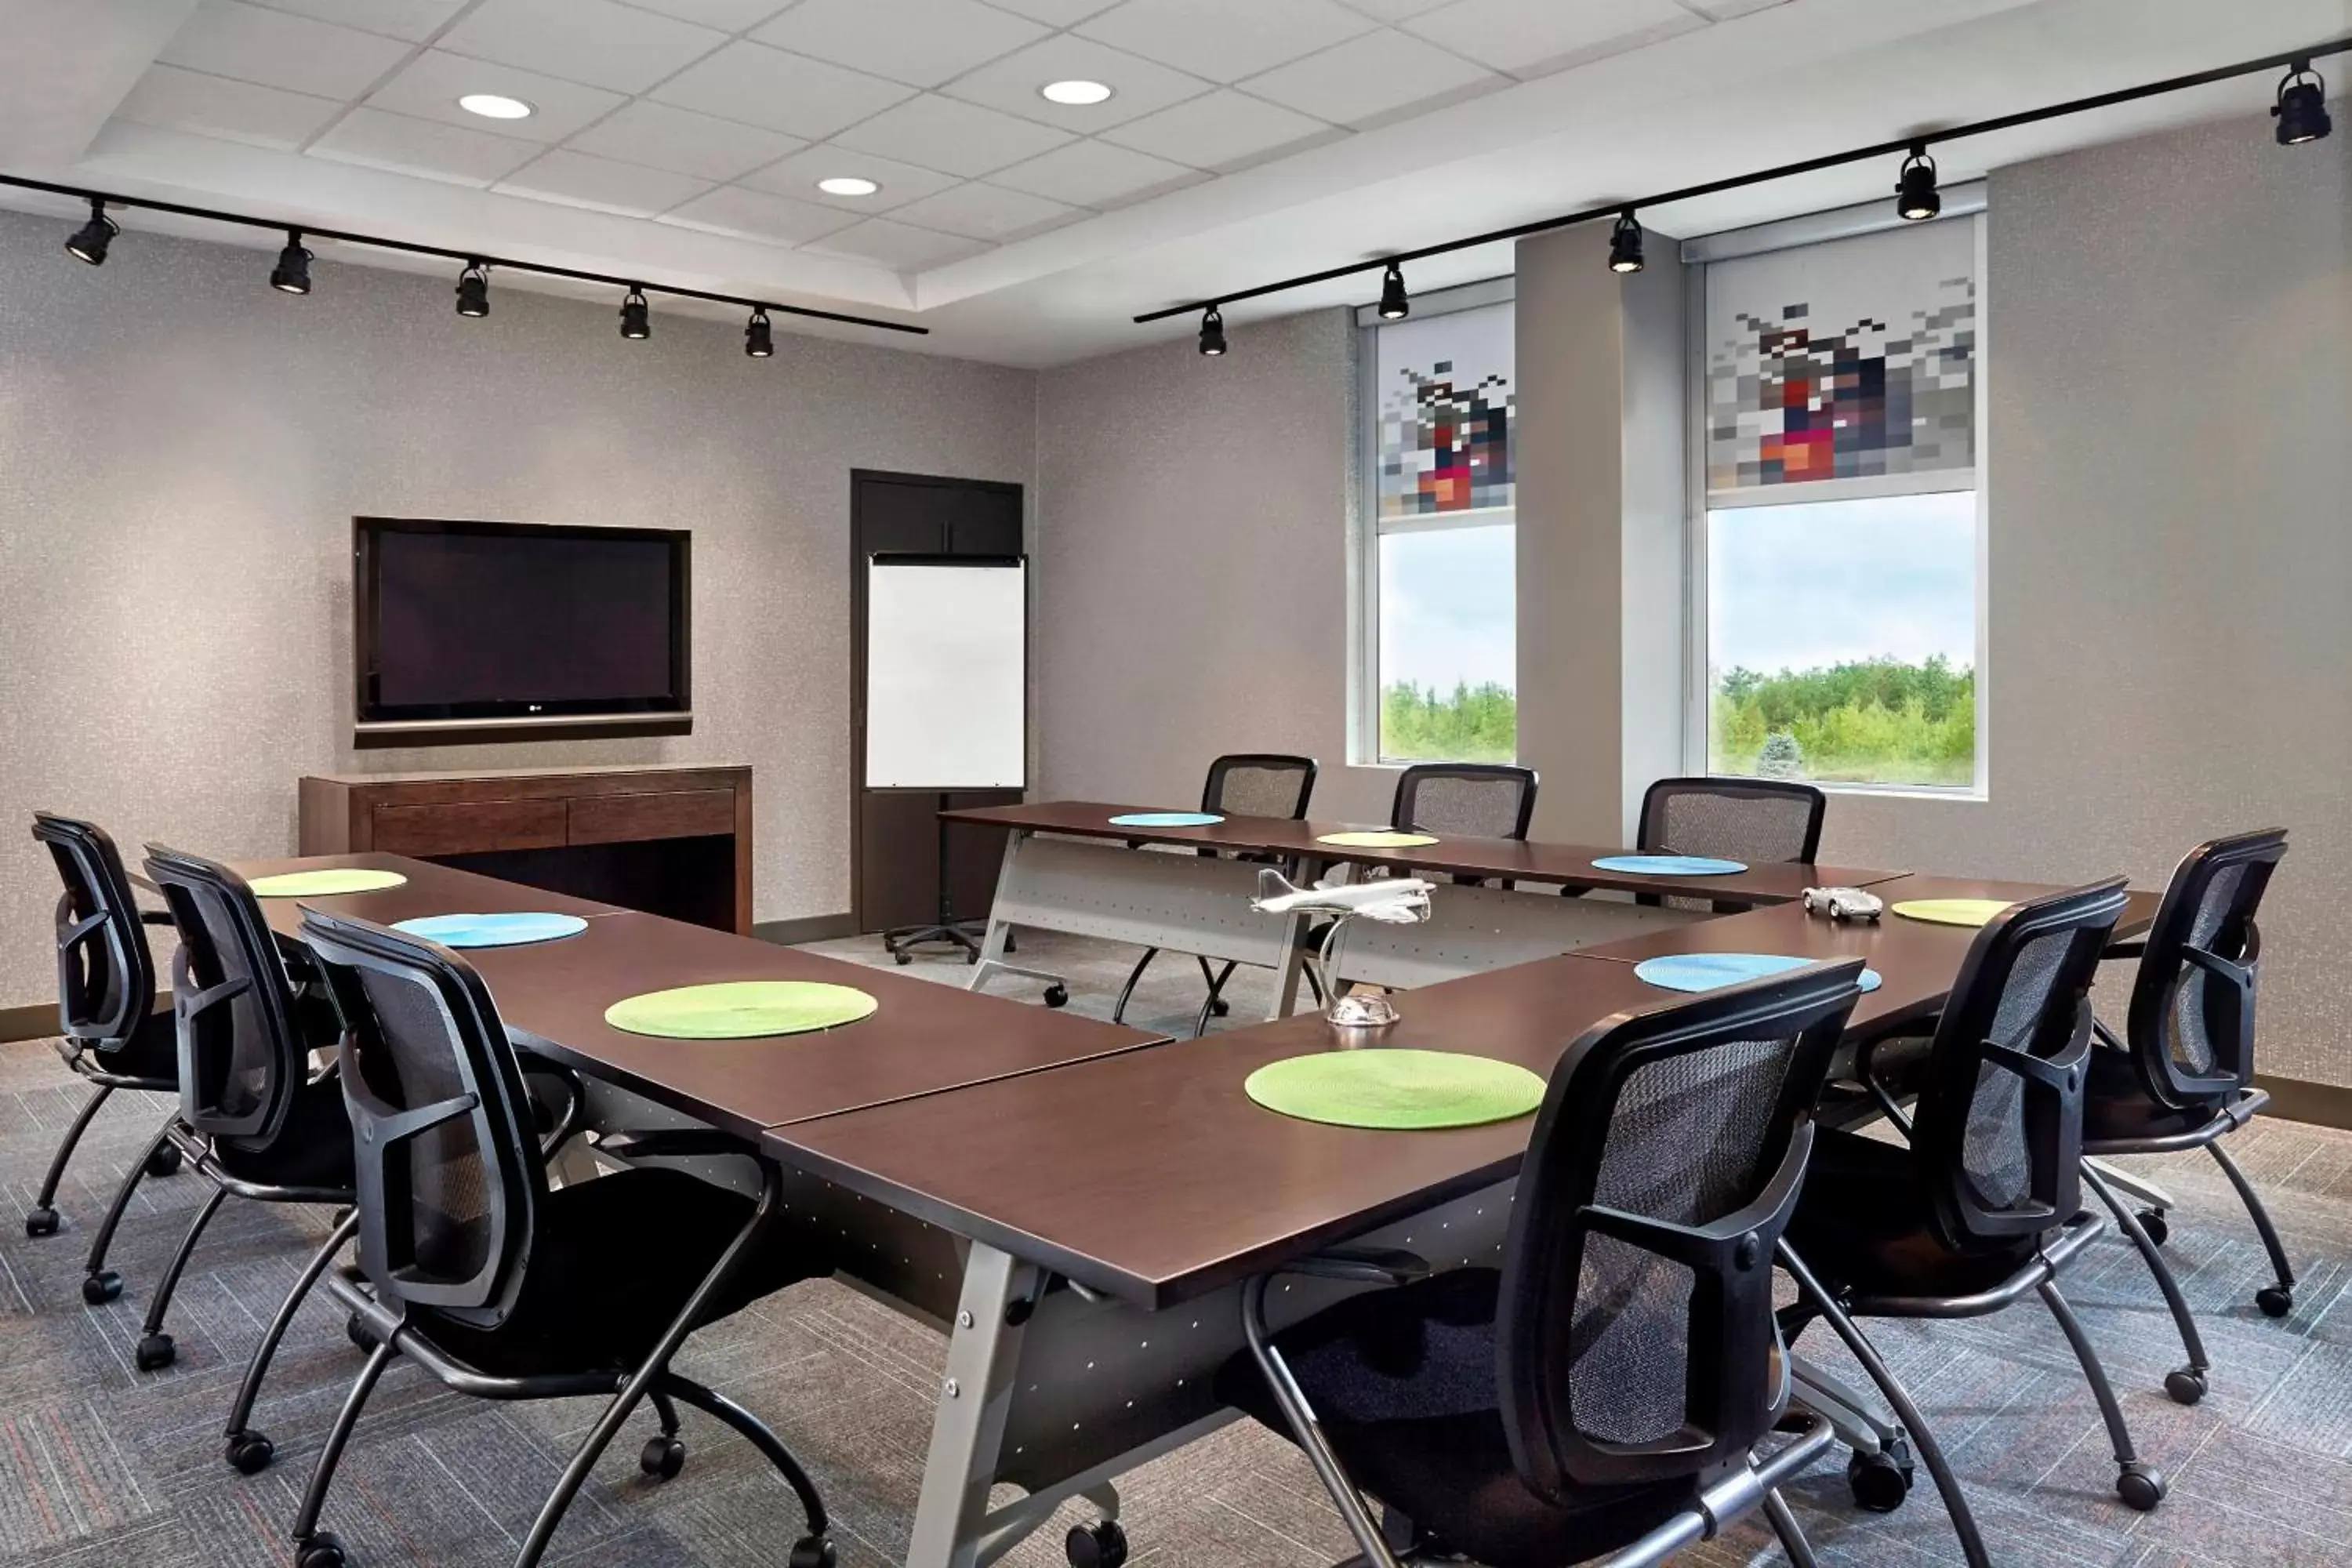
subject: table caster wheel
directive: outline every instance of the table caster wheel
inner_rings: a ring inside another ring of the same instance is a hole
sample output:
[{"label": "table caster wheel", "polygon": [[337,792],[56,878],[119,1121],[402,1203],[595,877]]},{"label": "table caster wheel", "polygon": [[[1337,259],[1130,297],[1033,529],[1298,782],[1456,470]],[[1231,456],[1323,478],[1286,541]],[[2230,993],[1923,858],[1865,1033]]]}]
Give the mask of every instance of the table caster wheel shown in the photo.
[{"label": "table caster wheel", "polygon": [[1128,1543],[1122,1529],[1116,1521],[1105,1520],[1092,1527],[1073,1527],[1066,1537],[1066,1554],[1072,1568],[1122,1568],[1128,1558]]},{"label": "table caster wheel", "polygon": [[339,1538],[328,1531],[319,1531],[308,1542],[300,1544],[297,1559],[298,1568],[345,1568],[346,1557]]},{"label": "table caster wheel", "polygon": [[55,1235],[60,1227],[59,1215],[54,1207],[43,1206],[28,1211],[25,1220],[25,1229],[28,1237],[38,1238]]},{"label": "table caster wheel", "polygon": [[146,1175],[156,1177],[168,1177],[182,1169],[183,1156],[178,1147],[167,1142],[157,1147],[147,1158],[144,1167]]},{"label": "table caster wheel", "polygon": [[2117,1496],[2128,1506],[2137,1511],[2147,1512],[2155,1510],[2166,1495],[2167,1485],[2162,1474],[2143,1462],[2135,1460],[2122,1466],[2116,1483]]},{"label": "table caster wheel", "polygon": [[680,1438],[667,1434],[658,1434],[646,1442],[640,1455],[640,1468],[647,1475],[665,1481],[675,1479],[682,1470],[686,1458],[686,1447]]},{"label": "table caster wheel", "polygon": [[787,1568],[835,1568],[836,1558],[835,1549],[830,1541],[815,1537],[803,1537],[792,1547],[788,1559]]},{"label": "table caster wheel", "polygon": [[1875,1453],[1855,1452],[1850,1458],[1846,1473],[1854,1505],[1866,1511],[1889,1514],[1902,1506],[1913,1484],[1916,1467],[1907,1451],[1898,1445]]},{"label": "table caster wheel", "polygon": [[171,1334],[158,1332],[145,1335],[137,1344],[134,1353],[135,1365],[142,1372],[151,1372],[172,1365],[175,1360],[175,1345]]},{"label": "table caster wheel", "polygon": [[2293,1310],[2294,1300],[2291,1288],[2273,1285],[2261,1289],[2255,1298],[2258,1308],[2265,1315],[2273,1319],[2284,1318]]},{"label": "table caster wheel", "polygon": [[346,1337],[354,1347],[364,1352],[372,1354],[377,1347],[377,1340],[358,1313],[353,1312],[347,1317],[345,1327]]},{"label": "table caster wheel", "polygon": [[86,1303],[93,1306],[103,1305],[119,1298],[121,1290],[121,1281],[119,1274],[110,1269],[86,1277],[81,1285],[81,1293]]},{"label": "table caster wheel", "polygon": [[2183,1405],[2193,1405],[2199,1403],[2208,1391],[2208,1378],[2203,1371],[2192,1368],[2180,1368],[2167,1373],[2165,1380],[2166,1392],[2175,1402]]},{"label": "table caster wheel", "polygon": [[2142,1227],[2153,1244],[2161,1247],[2168,1242],[2169,1234],[2168,1222],[2163,1210],[2151,1208],[2140,1211],[2137,1217]]},{"label": "table caster wheel", "polygon": [[1068,1002],[1068,993],[1064,985],[1056,984],[1048,986],[1044,993],[1044,1003],[1049,1008],[1060,1008]]},{"label": "table caster wheel", "polygon": [[261,1433],[247,1431],[231,1436],[227,1440],[225,1457],[231,1467],[242,1474],[249,1476],[257,1474],[270,1465],[274,1457],[274,1443]]},{"label": "table caster wheel", "polygon": [[1230,1004],[1221,997],[1213,1001],[1210,1009],[1213,1016],[1221,1017],[1228,1016],[1230,1013]]}]

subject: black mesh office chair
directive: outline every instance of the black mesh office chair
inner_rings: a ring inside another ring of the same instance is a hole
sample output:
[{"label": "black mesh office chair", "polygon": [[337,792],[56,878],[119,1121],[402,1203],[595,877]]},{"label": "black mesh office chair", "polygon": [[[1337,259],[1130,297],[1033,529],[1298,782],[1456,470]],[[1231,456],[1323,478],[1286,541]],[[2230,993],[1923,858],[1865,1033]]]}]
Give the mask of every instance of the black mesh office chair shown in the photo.
[{"label": "black mesh office chair", "polygon": [[[91,823],[36,811],[33,834],[52,856],[64,888],[56,910],[56,938],[61,1036],[57,1047],[67,1066],[93,1087],[93,1092],[63,1135],[24,1224],[28,1237],[56,1235],[61,1224],[55,1204],[57,1189],[86,1129],[118,1089],[172,1094],[177,1088],[177,1053],[171,1015],[155,1011],[156,976],[143,926],[170,924],[168,912],[139,910],[117,848],[109,836]],[[142,1174],[168,1175],[181,1164],[178,1149],[162,1143],[126,1171],[110,1215],[118,1217]],[[100,1272],[110,1224],[103,1227],[91,1274]]]},{"label": "black mesh office chair", "polygon": [[756,1202],[671,1168],[639,1167],[551,1190],[519,1059],[480,976],[455,952],[381,927],[305,910],[303,930],[343,1020],[341,1084],[357,1137],[359,1259],[373,1293],[338,1276],[330,1289],[363,1319],[376,1344],[325,1439],[293,1531],[299,1568],[341,1568],[342,1545],[317,1525],[331,1482],[362,1407],[394,1356],[405,1355],[454,1392],[500,1401],[614,1394],[548,1500],[518,1558],[518,1568],[537,1563],[581,1483],[640,1399],[652,1399],[661,1427],[639,1458],[646,1473],[669,1479],[684,1464],[674,1399],[718,1417],[758,1447],[799,1498],[807,1531],[789,1551],[789,1568],[831,1568],[826,1513],[812,1482],[772,1432],[742,1406],[671,1371],[670,1360],[689,1333],[793,1282],[829,1274],[832,1266],[814,1247],[778,1233],[781,1173],[739,1141],[708,1129],[606,1135],[600,1147],[625,1159],[742,1153],[758,1161],[763,1185]]},{"label": "black mesh office chair", "polygon": [[[1734,858],[1751,864],[1812,861],[1816,857],[1826,805],[1825,793],[1813,785],[1793,782],[1728,777],[1683,777],[1658,780],[1646,790],[1637,826],[1637,848],[1643,852]],[[1643,895],[1639,901],[1672,907],[1733,912],[1749,907],[1739,903]]]},{"label": "black mesh office chair", "polygon": [[[1202,812],[1297,820],[1306,817],[1318,769],[1315,758],[1273,753],[1230,753],[1216,758],[1210,766],[1202,796]],[[1210,1016],[1223,1016],[1229,1010],[1221,991],[1236,966],[1228,963],[1221,973],[1212,968],[1208,958],[1195,955],[1209,994],[1196,1025],[1195,1036],[1203,1032]],[[1111,1017],[1120,1022],[1134,989],[1160,950],[1148,947],[1136,963],[1118,995]],[[1204,848],[1197,852],[1203,857],[1215,857],[1218,850]],[[1274,858],[1236,854],[1236,858]]]},{"label": "black mesh office chair", "polygon": [[[2257,1306],[2269,1317],[2284,1317],[2293,1310],[2294,1270],[2260,1196],[2220,1142],[2267,1107],[2269,1095],[2252,1085],[2255,995],[2261,944],[2256,914],[2269,881],[2286,851],[2285,830],[2270,829],[2210,841],[2193,849],[2177,867],[2146,939],[2109,949],[2108,957],[2136,957],[2140,961],[2126,1022],[2127,1044],[2094,1021],[2101,1047],[2092,1052],[2084,1107],[2084,1153],[2094,1157],[2207,1149],[2242,1197],[2268,1254],[2276,1282],[2257,1291]],[[2149,1210],[2134,1221],[2096,1171],[2085,1171],[2092,1186],[2136,1238],[2169,1301],[2179,1303],[2179,1290],[2158,1251],[2169,1227],[2160,1211]],[[2203,1369],[2192,1340],[2192,1371]]]},{"label": "black mesh office chair", "polygon": [[[2117,1495],[2135,1510],[2153,1510],[2165,1495],[2163,1477],[2137,1458],[2120,1407],[2095,1352],[2055,1284],[2057,1276],[2105,1227],[2079,1201],[2083,1099],[2091,1046],[2088,993],[2098,960],[2125,901],[2121,879],[2018,904],[1998,915],[1975,936],[1930,1041],[1913,1118],[1905,1115],[1866,1047],[1858,1067],[1906,1142],[1824,1129],[1786,1242],[1821,1284],[1783,1317],[1791,1341],[1818,1315],[1927,1319],[1984,1316],[2038,1292],[2064,1334],[2100,1406],[2118,1462]],[[1981,1542],[1969,1541],[1973,1561],[1982,1561]]]},{"label": "black mesh office chair", "polygon": [[331,1072],[310,1075],[309,1055],[335,1037],[318,1002],[305,997],[249,887],[226,866],[156,845],[147,846],[146,870],[166,901],[182,940],[173,965],[173,1002],[182,1059],[180,1117],[165,1133],[215,1185],[194,1216],[150,1300],[134,1361],[142,1372],[171,1365],[175,1343],[163,1329],[175,1288],[205,1229],[230,1194],[257,1202],[349,1205],[353,1197],[352,1134]]},{"label": "black mesh office chair", "polygon": [[[1809,1466],[1832,1440],[1821,1418],[1789,1410],[1790,1375],[1772,1307],[1774,1247],[1797,1202],[1815,1134],[1810,1117],[1857,993],[1860,963],[1846,960],[1611,1019],[1586,1030],[1555,1068],[1521,1168],[1502,1266],[1426,1277],[1428,1265],[1406,1253],[1339,1251],[1286,1267],[1285,1272],[1399,1288],[1356,1295],[1270,1337],[1265,1324],[1265,1276],[1248,1282],[1242,1309],[1251,1350],[1221,1373],[1220,1394],[1305,1448],[1370,1564],[1391,1568],[1404,1554],[1459,1554],[1494,1568],[1553,1568],[1630,1548],[1646,1563],[1705,1538],[1759,1503],[1797,1563],[1813,1561],[1776,1486]],[[1761,1459],[1754,1450],[1791,1417],[1799,1431]],[[1386,1506],[1384,1524],[1373,1524],[1359,1485]]]},{"label": "black mesh office chair", "polygon": [[1462,763],[1422,763],[1406,767],[1399,776],[1391,815],[1393,830],[1447,836],[1526,838],[1539,783],[1536,770],[1507,764]]}]

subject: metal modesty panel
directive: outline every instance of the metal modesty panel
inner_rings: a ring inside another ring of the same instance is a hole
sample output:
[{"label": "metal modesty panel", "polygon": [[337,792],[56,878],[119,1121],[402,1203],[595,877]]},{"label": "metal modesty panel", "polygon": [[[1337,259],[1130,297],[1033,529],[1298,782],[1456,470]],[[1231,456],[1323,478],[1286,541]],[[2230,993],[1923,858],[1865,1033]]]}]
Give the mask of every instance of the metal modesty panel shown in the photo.
[{"label": "metal modesty panel", "polygon": [[1360,919],[1347,921],[1335,940],[1330,962],[1336,980],[1408,989],[1555,956],[1586,946],[1712,917],[1709,911],[1648,907],[1614,900],[1559,897],[1550,889],[1522,891],[1471,886],[1441,886],[1430,890],[1431,912],[1426,921],[1398,925]]}]

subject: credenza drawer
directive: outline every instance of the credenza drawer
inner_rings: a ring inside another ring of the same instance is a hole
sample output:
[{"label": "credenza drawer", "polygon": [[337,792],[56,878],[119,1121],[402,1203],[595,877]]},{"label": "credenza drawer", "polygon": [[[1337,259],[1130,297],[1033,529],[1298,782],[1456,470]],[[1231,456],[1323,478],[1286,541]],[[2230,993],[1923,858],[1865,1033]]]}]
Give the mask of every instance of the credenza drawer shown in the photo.
[{"label": "credenza drawer", "polygon": [[373,847],[379,851],[425,858],[487,851],[561,847],[567,842],[568,821],[564,800],[514,800],[406,805],[377,805],[373,810]]},{"label": "credenza drawer", "polygon": [[576,845],[732,834],[735,829],[735,793],[729,789],[625,794],[575,797],[569,802],[569,843]]}]

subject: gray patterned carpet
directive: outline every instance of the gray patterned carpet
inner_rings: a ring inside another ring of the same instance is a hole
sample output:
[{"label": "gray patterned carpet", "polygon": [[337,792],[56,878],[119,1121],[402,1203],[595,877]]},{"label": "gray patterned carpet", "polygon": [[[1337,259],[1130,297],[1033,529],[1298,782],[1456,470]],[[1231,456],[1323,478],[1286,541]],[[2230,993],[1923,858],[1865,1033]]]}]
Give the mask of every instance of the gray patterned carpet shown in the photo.
[{"label": "gray patterned carpet", "polygon": [[[2352,1562],[2352,1136],[2265,1122],[2232,1145],[2268,1195],[2304,1278],[2292,1319],[2271,1322],[2250,1301],[2265,1275],[2261,1250],[2216,1169],[2199,1159],[2145,1163],[2179,1198],[2170,1249],[2216,1362],[2212,1394],[2193,1410],[2170,1404],[2159,1383],[2179,1352],[2155,1290],[2122,1243],[2103,1241],[2066,1280],[2121,1389],[2142,1450],[2171,1477],[2171,1498],[2150,1517],[2117,1504],[2097,1414],[2053,1325],[2032,1307],[1984,1321],[1873,1331],[1942,1434],[2001,1563],[2161,1568],[2233,1563],[2268,1568]],[[131,1369],[146,1293],[205,1185],[187,1175],[146,1184],[115,1252],[128,1286],[121,1302],[91,1310],[78,1295],[87,1233],[163,1107],[117,1102],[95,1125],[60,1199],[65,1233],[28,1241],[17,1219],[82,1092],[43,1043],[0,1047],[0,1567],[290,1564],[284,1535],[318,1440],[358,1362],[335,1315],[319,1307],[297,1324],[256,1422],[278,1441],[279,1462],[258,1478],[238,1478],[223,1464],[217,1433],[243,1360],[304,1253],[323,1233],[323,1215],[233,1202],[213,1226],[172,1309],[180,1363],[156,1375]],[[777,1297],[691,1341],[681,1366],[761,1412],[810,1465],[834,1510],[847,1568],[899,1563],[908,1542],[943,1342],[843,1287],[818,1283]],[[592,1404],[491,1406],[444,1393],[413,1369],[396,1368],[373,1405],[340,1477],[328,1518],[362,1564],[501,1565],[594,1409]],[[1135,1561],[1170,1568],[1318,1568],[1347,1554],[1347,1542],[1305,1464],[1285,1443],[1239,1425],[1133,1474],[1122,1484]],[[551,1558],[617,1568],[779,1562],[798,1527],[789,1496],[741,1443],[689,1412],[688,1471],[666,1485],[638,1476],[634,1436],[618,1445],[566,1521]],[[1841,1465],[1824,1465],[1792,1497],[1824,1563],[1892,1565],[1958,1561],[1942,1514],[1926,1483],[1895,1516],[1862,1516],[1847,1505]],[[1105,1013],[1129,952],[1040,936],[1024,941],[1025,960],[1068,973],[1078,1010]],[[1162,961],[1139,994],[1136,1022],[1182,1030],[1200,993],[1189,963]],[[1707,1565],[1782,1561],[1759,1533],[1745,1532],[1687,1555]],[[1058,1525],[1007,1559],[1031,1568],[1061,1563]],[[1244,984],[1235,994],[1235,1019],[1256,1016],[1265,994]],[[961,964],[925,963],[916,972],[960,984]],[[854,942],[824,950],[874,963],[876,946]]]}]

